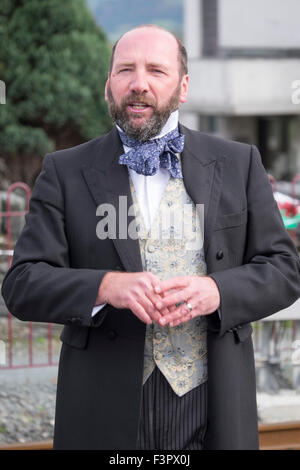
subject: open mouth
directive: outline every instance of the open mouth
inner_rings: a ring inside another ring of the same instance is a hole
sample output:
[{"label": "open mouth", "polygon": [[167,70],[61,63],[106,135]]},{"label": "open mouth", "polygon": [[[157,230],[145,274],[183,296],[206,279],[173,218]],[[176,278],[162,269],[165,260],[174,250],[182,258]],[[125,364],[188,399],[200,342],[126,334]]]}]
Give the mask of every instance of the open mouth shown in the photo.
[{"label": "open mouth", "polygon": [[129,108],[133,111],[136,111],[141,112],[146,110],[151,107],[148,104],[140,102],[133,102],[128,104]]}]

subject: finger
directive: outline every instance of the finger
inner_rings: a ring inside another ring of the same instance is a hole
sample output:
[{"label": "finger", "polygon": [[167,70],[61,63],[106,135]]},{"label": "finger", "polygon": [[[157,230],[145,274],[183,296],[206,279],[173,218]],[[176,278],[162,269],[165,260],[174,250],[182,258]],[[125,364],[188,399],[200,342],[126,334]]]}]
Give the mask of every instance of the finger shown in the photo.
[{"label": "finger", "polygon": [[143,322],[147,324],[152,324],[152,320],[151,318],[144,309],[138,302],[134,301],[133,301],[130,307],[131,311]]},{"label": "finger", "polygon": [[161,311],[165,312],[167,312],[163,314],[169,313],[172,313],[173,312],[177,309],[179,305],[173,304],[169,306],[162,309],[164,310]]},{"label": "finger", "polygon": [[[173,306],[163,308],[161,311],[160,311],[163,316],[169,314],[171,311],[171,307],[174,310],[176,307],[172,305]],[[165,293],[162,293],[163,294],[161,295],[164,299]]]},{"label": "finger", "polygon": [[168,314],[167,314],[161,318],[160,317],[159,324],[162,326],[166,325],[179,319],[188,314],[189,314],[189,309],[188,311],[185,305],[183,306],[181,305]]},{"label": "finger", "polygon": [[145,276],[141,277],[138,282],[138,287],[135,291],[135,300],[142,305],[145,311],[152,320],[157,322],[160,317],[161,317],[161,313],[156,309],[155,302],[160,299],[160,296],[153,291],[153,286],[159,279],[151,273],[147,272]]},{"label": "finger", "polygon": [[[173,311],[180,305],[176,304],[177,305],[173,304],[167,307],[163,306],[160,310],[161,314],[164,315],[168,314],[168,313]],[[163,292],[160,297],[159,300],[160,301],[166,297],[169,293],[177,291],[180,289],[173,289],[167,292]]]},{"label": "finger", "polygon": [[147,297],[151,302],[156,312],[155,313],[155,317],[157,317],[153,320],[157,321],[161,316],[166,314],[170,312],[169,311],[168,307],[165,307],[160,310],[157,309],[157,304],[161,301],[165,294],[163,293],[160,295],[159,295],[155,293],[153,288],[146,291],[145,290],[145,294]]},{"label": "finger", "polygon": [[[161,296],[153,291],[153,287],[157,281],[157,279],[154,275],[152,281],[151,277],[151,273],[147,273],[147,277],[139,280],[139,287],[137,291],[136,289],[135,295],[135,299],[143,308],[146,313],[153,321],[158,322],[162,315],[162,312],[157,309],[155,305],[157,301],[161,300]],[[168,308],[163,309],[164,314],[169,313]]]},{"label": "finger", "polygon": [[178,309],[179,306],[174,304],[175,305],[172,305],[168,307],[167,307],[162,310],[161,311],[163,315],[164,316],[174,312]]},{"label": "finger", "polygon": [[188,286],[190,281],[188,276],[179,276],[177,277],[169,278],[169,279],[162,281],[157,285],[155,287],[155,292],[157,293],[161,293],[171,289]]},{"label": "finger", "polygon": [[163,296],[164,298],[164,293],[160,294],[155,293],[154,288],[152,287],[145,291],[145,294],[147,297],[151,302],[159,317],[163,314],[168,312],[168,308],[167,307],[163,307],[160,309],[157,308],[157,305],[160,305],[160,301],[161,303]]},{"label": "finger", "polygon": [[174,327],[186,322],[190,320],[191,319],[191,315],[186,315],[188,316],[185,316],[179,319],[175,320],[172,322],[170,322],[170,327]]},{"label": "finger", "polygon": [[180,290],[175,293],[167,295],[164,296],[164,298],[155,303],[157,309],[160,309],[184,302],[185,302],[188,297],[190,296],[190,291],[186,288]]},{"label": "finger", "polygon": [[154,297],[153,295],[149,294],[149,292],[145,292],[143,296],[138,300],[140,304],[141,304],[147,314],[153,321],[158,322],[161,317],[162,316],[160,311],[158,311],[155,305],[155,303],[157,300],[157,296]]},{"label": "finger", "polygon": [[195,316],[192,312],[188,310],[187,312],[183,313],[183,315],[179,318],[172,321],[172,319],[169,324],[171,327],[175,326],[179,326],[178,325],[186,322],[190,320]]}]

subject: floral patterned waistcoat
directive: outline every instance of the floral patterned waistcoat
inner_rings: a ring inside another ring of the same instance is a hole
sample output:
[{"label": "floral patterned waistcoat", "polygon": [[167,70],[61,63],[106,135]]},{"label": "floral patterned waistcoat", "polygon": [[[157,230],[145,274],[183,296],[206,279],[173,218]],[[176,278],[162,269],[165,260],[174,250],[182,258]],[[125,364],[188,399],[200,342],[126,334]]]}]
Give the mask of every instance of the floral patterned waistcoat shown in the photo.
[{"label": "floral patterned waistcoat", "polygon": [[[199,240],[202,240],[203,227],[201,227],[200,217],[193,202],[187,193],[182,179],[170,177],[149,231],[146,227],[140,209],[133,183],[130,177],[130,184],[136,219],[136,224],[143,267],[143,271],[149,271],[156,275],[162,280],[175,276],[200,275],[206,274],[206,266],[202,244]],[[154,323],[147,325],[146,331],[144,355],[144,372],[143,383],[147,381],[156,364],[176,394],[181,396],[207,380],[207,362],[206,317],[197,317],[174,327],[167,326],[162,327]]]}]

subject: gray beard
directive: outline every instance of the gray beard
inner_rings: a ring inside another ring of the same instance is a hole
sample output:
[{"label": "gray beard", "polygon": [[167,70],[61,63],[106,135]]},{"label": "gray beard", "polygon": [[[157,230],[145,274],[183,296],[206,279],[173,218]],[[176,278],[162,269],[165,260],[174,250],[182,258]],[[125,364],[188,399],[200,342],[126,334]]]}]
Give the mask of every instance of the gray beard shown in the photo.
[{"label": "gray beard", "polygon": [[118,125],[128,136],[140,142],[144,142],[158,135],[166,123],[171,113],[179,108],[179,97],[180,87],[177,88],[165,107],[160,110],[153,106],[153,114],[144,125],[140,126],[133,125],[131,124],[127,114],[127,103],[134,98],[138,100],[139,98],[142,102],[143,94],[132,93],[130,98],[128,98],[122,102],[120,106],[117,106],[111,92],[110,86],[108,88],[108,99],[109,111],[114,123]]}]

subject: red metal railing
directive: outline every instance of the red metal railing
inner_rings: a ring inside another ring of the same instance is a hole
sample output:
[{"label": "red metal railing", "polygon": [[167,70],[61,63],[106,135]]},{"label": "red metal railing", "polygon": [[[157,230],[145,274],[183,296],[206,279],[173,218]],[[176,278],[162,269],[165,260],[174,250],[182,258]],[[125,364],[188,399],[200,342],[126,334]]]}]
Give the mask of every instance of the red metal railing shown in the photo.
[{"label": "red metal railing", "polygon": [[[29,186],[22,182],[17,182],[9,186],[6,196],[6,210],[0,212],[0,218],[6,220],[6,232],[5,237],[6,243],[6,247],[0,251],[1,255],[7,256],[7,270],[10,267],[12,260],[14,245],[12,222],[14,218],[25,216],[29,209],[29,203],[31,195],[31,190]],[[47,360],[39,363],[34,361],[34,331],[32,322],[27,322],[28,332],[28,362],[16,364],[14,362],[14,322],[15,320],[10,312],[7,314],[7,342],[8,358],[7,362],[4,366],[0,365],[0,370],[7,369],[11,369],[31,367],[38,367],[58,364],[53,359],[52,343],[53,341],[53,328],[52,324],[47,324],[47,335],[48,347]],[[12,196],[16,190],[22,190],[23,194],[25,194],[25,202],[26,208],[23,210],[12,210]]]},{"label": "red metal railing", "polygon": [[[300,173],[298,173],[292,180],[292,198],[296,201],[297,201],[296,196],[296,192],[295,187],[296,189],[296,184],[300,179]],[[296,230],[295,229],[292,233],[292,238],[295,244],[296,244],[297,240],[296,234]],[[300,205],[300,201],[297,202],[299,203],[295,203],[294,210],[295,215],[298,211],[299,205]]]},{"label": "red metal railing", "polygon": [[[296,183],[300,181],[300,172],[291,180],[291,203],[290,201],[282,205],[280,208],[284,210],[286,216],[293,217],[298,214],[299,210],[300,202],[296,195]],[[274,193],[278,191],[277,186],[277,181],[273,176],[269,174],[268,176]],[[289,234],[296,245],[297,245],[297,233],[296,229],[288,229]]]},{"label": "red metal railing", "polygon": [[[299,338],[299,320],[295,319],[294,312],[290,317],[287,315],[279,320],[270,320],[266,319],[254,324],[254,333],[253,337],[255,354],[258,361],[262,358],[266,360],[270,359],[279,361],[281,363],[285,361],[290,361],[293,351],[293,345]],[[296,184],[300,179],[300,174],[297,174],[291,181],[291,198],[286,201],[283,198],[283,203],[277,201],[279,208],[284,212],[286,216],[291,217],[295,216],[298,212],[300,203],[296,196]],[[274,193],[279,191],[277,181],[272,175],[268,175]],[[297,229],[288,229],[288,232],[296,245],[299,244],[299,238],[297,241]]]}]

